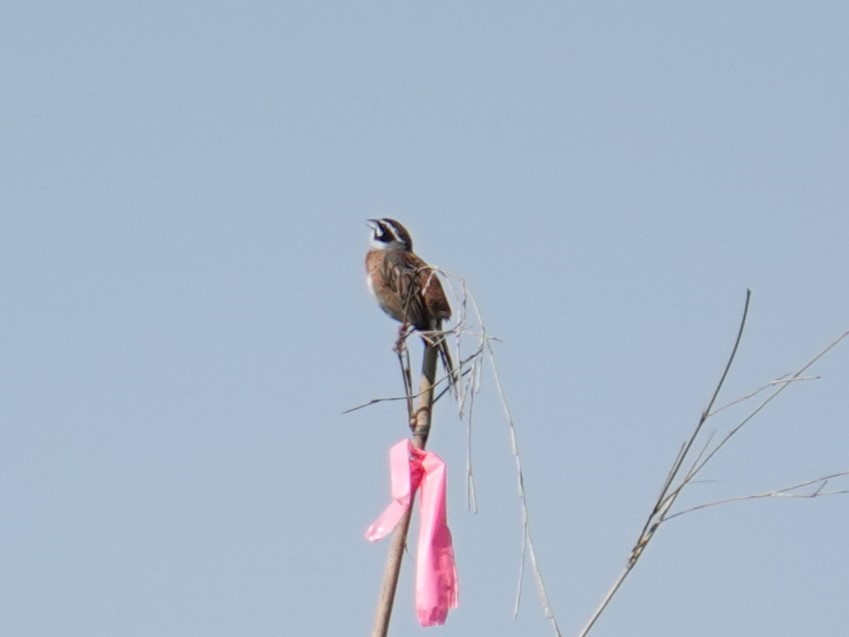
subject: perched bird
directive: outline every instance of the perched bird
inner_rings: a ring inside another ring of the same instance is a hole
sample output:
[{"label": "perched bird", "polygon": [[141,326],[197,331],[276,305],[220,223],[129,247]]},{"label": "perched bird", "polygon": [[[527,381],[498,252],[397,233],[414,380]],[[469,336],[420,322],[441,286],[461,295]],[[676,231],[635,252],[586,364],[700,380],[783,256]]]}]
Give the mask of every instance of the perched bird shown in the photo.
[{"label": "perched bird", "polygon": [[[383,311],[401,324],[399,343],[408,325],[420,332],[440,332],[443,322],[451,317],[451,309],[442,286],[434,269],[413,252],[412,238],[406,228],[396,220],[384,218],[367,220],[372,230],[370,244],[365,260],[368,287]],[[444,338],[439,337],[430,342],[438,342],[440,355],[452,385],[456,379],[457,373],[454,369],[447,343]]]}]

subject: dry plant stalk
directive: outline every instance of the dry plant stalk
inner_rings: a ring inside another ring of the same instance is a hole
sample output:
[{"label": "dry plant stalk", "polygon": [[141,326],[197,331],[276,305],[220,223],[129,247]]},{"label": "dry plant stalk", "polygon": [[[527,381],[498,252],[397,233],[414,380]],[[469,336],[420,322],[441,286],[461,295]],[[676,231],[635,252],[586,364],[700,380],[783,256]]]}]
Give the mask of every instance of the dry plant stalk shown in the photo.
[{"label": "dry plant stalk", "polygon": [[[492,342],[500,340],[487,333],[479,308],[464,279],[438,269],[457,303],[458,313],[456,325],[442,334],[441,338],[453,337],[454,346],[452,353],[459,375],[456,390],[458,416],[467,423],[467,495],[470,511],[477,512],[472,465],[472,418],[475,399],[480,387],[481,375],[485,360],[489,361],[510,437],[512,454],[514,459],[522,525],[522,544],[517,589],[513,611],[514,621],[518,614],[526,564],[529,560],[544,614],[558,637],[561,633],[546,590],[531,533],[531,527],[516,425],[512,417],[498,372]],[[429,431],[432,405],[450,390],[448,375],[436,379],[437,346],[426,337],[420,391],[416,394],[412,394],[408,351],[404,348],[397,351],[406,395],[373,399],[342,412],[348,413],[382,402],[405,400],[410,417],[414,446],[424,449]],[[386,637],[411,517],[412,502],[395,530],[389,552],[372,637]],[[478,340],[474,351],[463,359],[461,355],[460,344],[464,337],[473,337]],[[444,381],[448,385],[434,397],[434,389]],[[418,399],[418,409],[413,411],[413,401]],[[460,286],[460,294],[455,290],[452,281]]]},{"label": "dry plant stalk", "polygon": [[[748,423],[769,403],[793,383],[813,379],[802,376],[810,367],[849,335],[849,331],[845,332],[792,375],[783,377],[761,387],[747,395],[715,410],[713,408],[733,363],[744,331],[752,291],[747,290],[743,313],[734,346],[708,405],[702,413],[691,435],[679,450],[655,503],[648,516],[624,568],[605,595],[577,637],[585,637],[599,618],[631,572],[660,527],[664,522],[698,510],[727,503],[773,497],[813,498],[829,495],[849,494],[849,489],[825,490],[830,480],[849,476],[849,471],[837,472],[790,486],[761,493],[709,502],[672,513],[671,508],[684,489],[717,453]],[[694,446],[708,419],[726,407],[748,400],[765,390],[778,387],[718,441],[714,444],[714,433],[709,434],[698,452],[694,452]],[[814,488],[808,491],[802,491],[810,487]]]},{"label": "dry plant stalk", "polygon": [[[410,504],[394,531],[385,568],[373,630],[372,637],[387,637],[395,595],[415,498],[415,491],[411,495]],[[428,339],[424,339],[424,352],[422,366],[422,375],[417,409],[413,413],[411,396],[407,398],[409,422],[412,430],[412,446],[421,449],[425,449],[430,431],[432,407],[434,402],[434,385],[437,363],[438,347]],[[402,373],[406,373],[405,380],[409,377],[402,363]]]}]

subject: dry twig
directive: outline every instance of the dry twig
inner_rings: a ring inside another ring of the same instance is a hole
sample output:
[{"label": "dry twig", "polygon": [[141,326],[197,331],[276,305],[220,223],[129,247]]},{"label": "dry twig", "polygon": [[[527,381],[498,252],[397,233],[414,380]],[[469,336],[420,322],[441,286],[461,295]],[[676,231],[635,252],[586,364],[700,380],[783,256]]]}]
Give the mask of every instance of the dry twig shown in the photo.
[{"label": "dry twig", "polygon": [[[393,607],[395,594],[412,513],[415,494],[413,492],[409,505],[394,532],[390,547],[372,633],[372,637],[386,637]],[[415,412],[412,411],[412,399],[408,400],[408,416],[412,431],[412,445],[420,449],[425,449],[430,430],[438,350],[430,341],[425,340],[419,401],[419,405]]]},{"label": "dry twig", "polygon": [[[762,493],[705,503],[670,514],[671,508],[682,491],[731,439],[736,434],[782,392],[797,382],[819,378],[802,376],[809,368],[848,336],[846,331],[793,374],[784,376],[724,406],[712,411],[734,360],[744,331],[752,291],[747,290],[744,309],[734,346],[712,396],[697,422],[693,432],[677,453],[660,493],[644,525],[625,566],[577,636],[585,637],[589,632],[629,575],[662,524],[667,521],[698,510],[733,502],[774,497],[814,498],[829,495],[849,494],[849,489],[824,491],[830,480],[849,476],[849,471],[834,473],[786,487]],[[776,389],[718,441],[714,443],[715,431],[709,434],[694,458],[690,458],[705,423],[710,417],[726,408],[750,399],[768,389]],[[678,479],[685,464],[690,468]],[[802,491],[807,487],[816,486],[812,491]]]}]

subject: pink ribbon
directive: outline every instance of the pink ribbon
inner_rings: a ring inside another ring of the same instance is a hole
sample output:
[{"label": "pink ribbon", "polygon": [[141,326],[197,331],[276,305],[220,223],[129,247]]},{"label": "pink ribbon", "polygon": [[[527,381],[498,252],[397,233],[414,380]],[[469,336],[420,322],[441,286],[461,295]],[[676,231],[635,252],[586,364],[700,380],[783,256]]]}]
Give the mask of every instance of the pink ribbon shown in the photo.
[{"label": "pink ribbon", "polygon": [[436,454],[413,447],[408,440],[403,440],[390,449],[391,492],[393,500],[380,516],[370,525],[365,535],[369,541],[376,541],[384,538],[393,530],[409,506],[417,489],[421,489],[420,502],[420,521],[416,570],[416,610],[421,626],[444,625],[449,609],[458,607],[458,590],[457,575],[450,531],[447,525],[445,464]]}]

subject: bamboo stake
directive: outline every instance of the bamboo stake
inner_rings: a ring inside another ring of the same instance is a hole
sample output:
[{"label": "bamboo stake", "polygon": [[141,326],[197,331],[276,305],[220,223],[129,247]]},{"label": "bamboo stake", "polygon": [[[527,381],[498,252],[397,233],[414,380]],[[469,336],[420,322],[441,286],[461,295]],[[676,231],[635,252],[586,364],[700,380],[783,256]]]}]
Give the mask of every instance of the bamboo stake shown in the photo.
[{"label": "bamboo stake", "polygon": [[[396,590],[415,498],[415,494],[411,494],[410,505],[395,529],[389,551],[373,629],[371,637],[387,637]],[[417,411],[408,415],[412,434],[412,445],[419,449],[425,449],[430,431],[438,350],[437,346],[424,338],[424,352],[422,366],[422,374]]]}]

